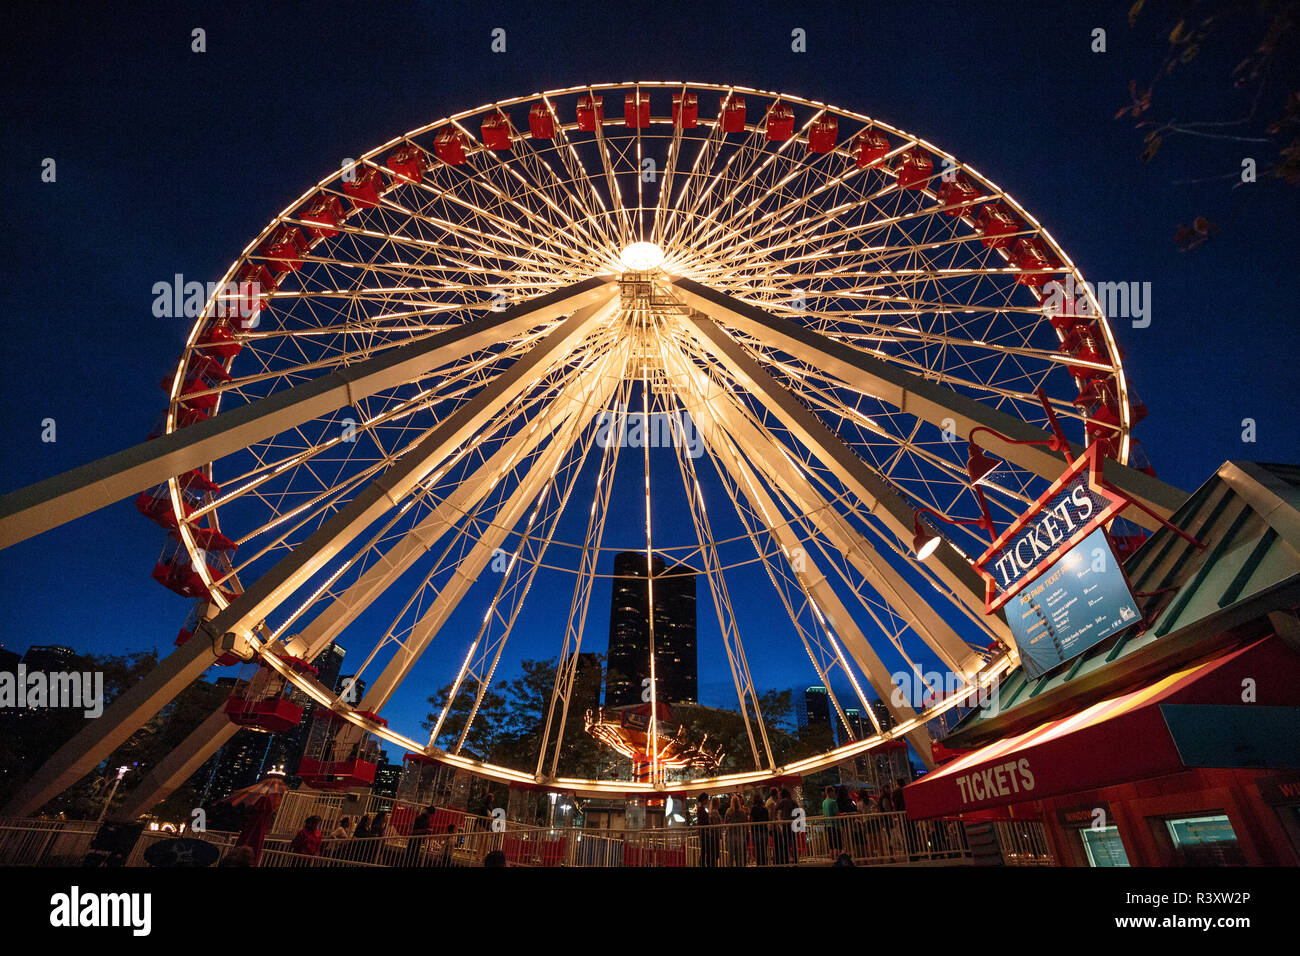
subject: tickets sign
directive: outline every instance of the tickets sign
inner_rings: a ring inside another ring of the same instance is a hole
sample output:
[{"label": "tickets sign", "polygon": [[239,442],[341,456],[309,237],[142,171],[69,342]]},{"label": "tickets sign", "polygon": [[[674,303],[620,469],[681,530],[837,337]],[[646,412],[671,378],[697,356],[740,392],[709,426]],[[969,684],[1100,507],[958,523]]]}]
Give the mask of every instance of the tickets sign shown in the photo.
[{"label": "tickets sign", "polygon": [[1098,445],[1094,444],[1086,449],[1030,508],[998,537],[974,565],[986,582],[986,613],[993,614],[1047,570],[1068,551],[1118,514],[1129,503],[1127,498],[1103,483]]}]

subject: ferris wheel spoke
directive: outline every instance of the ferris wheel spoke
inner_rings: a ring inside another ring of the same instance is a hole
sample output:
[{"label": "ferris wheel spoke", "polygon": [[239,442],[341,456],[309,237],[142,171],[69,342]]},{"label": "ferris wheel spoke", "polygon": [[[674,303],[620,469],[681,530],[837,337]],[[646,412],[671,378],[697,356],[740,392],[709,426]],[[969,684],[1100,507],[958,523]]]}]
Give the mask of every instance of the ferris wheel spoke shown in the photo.
[{"label": "ferris wheel spoke", "polygon": [[800,513],[833,542],[869,584],[954,671],[965,674],[974,664],[969,647],[957,634],[880,554],[829,505],[799,468],[791,467],[795,460],[770,434],[764,435],[737,412],[735,401],[727,391],[707,388],[700,380],[701,373],[683,360],[677,366],[679,374],[690,376],[695,395],[715,395],[703,407],[716,428],[723,429],[774,488],[794,501]]},{"label": "ferris wheel spoke", "polygon": [[[542,734],[535,774],[541,776],[549,747],[552,754],[549,775],[556,777],[574,689],[593,585],[595,581],[621,443],[616,441],[606,443],[596,480],[596,486],[579,559],[579,565],[557,666],[555,681]],[[621,435],[632,384],[622,369],[622,380],[609,414]],[[550,744],[552,725],[556,728],[553,749]]]},{"label": "ferris wheel spoke", "polygon": [[[712,418],[705,418],[701,436],[714,457],[731,476],[731,480],[752,511],[758,515],[765,530],[779,545],[805,598],[835,651],[835,656],[857,692],[864,709],[870,711],[866,697],[853,675],[843,651],[831,633],[828,617],[836,622],[835,627],[847,641],[853,657],[899,724],[904,724],[914,716],[906,706],[897,706],[891,696],[889,674],[814,562],[809,557],[802,539],[784,518],[739,450],[727,440],[725,430],[720,429]],[[914,736],[918,749],[928,751],[928,736],[922,727]],[[826,677],[828,673],[809,652],[821,676]],[[825,685],[829,694],[833,692],[828,681]]]},{"label": "ferris wheel spoke", "polygon": [[[389,662],[374,684],[369,687],[363,705],[382,706],[435,635],[494,552],[550,478],[552,472],[572,446],[583,423],[583,416],[574,416],[556,435],[528,474],[528,478],[518,486],[462,562],[453,581],[440,591],[422,618],[413,626],[410,637]],[[602,370],[594,382],[603,403],[615,387],[608,377],[610,363],[620,350],[612,348],[602,359]]]},{"label": "ferris wheel spoke", "polygon": [[680,441],[675,446],[685,494],[698,539],[701,543],[700,558],[720,628],[722,640],[754,762],[755,769],[762,769],[763,762],[752,724],[757,724],[763,751],[769,769],[775,769],[776,763],[736,620],[729,592],[722,571],[714,535],[708,519],[706,506],[692,458]]},{"label": "ferris wheel spoke", "polygon": [[[452,752],[460,753],[498,665],[505,647],[561,517],[569,501],[600,428],[589,428],[585,440],[560,468],[554,469],[547,488],[539,497],[527,522],[527,529],[510,561],[462,669],[448,696],[448,702],[454,701],[457,689],[468,678],[475,682],[475,697]],[[508,620],[501,617],[499,608],[504,603],[512,604]],[[548,516],[543,510],[547,497],[556,499]],[[533,558],[526,562],[520,559],[526,547],[533,550]],[[500,623],[500,634],[493,637],[494,625]],[[534,526],[544,527],[544,531],[534,535]],[[568,471],[567,478],[561,476],[566,466]]]}]

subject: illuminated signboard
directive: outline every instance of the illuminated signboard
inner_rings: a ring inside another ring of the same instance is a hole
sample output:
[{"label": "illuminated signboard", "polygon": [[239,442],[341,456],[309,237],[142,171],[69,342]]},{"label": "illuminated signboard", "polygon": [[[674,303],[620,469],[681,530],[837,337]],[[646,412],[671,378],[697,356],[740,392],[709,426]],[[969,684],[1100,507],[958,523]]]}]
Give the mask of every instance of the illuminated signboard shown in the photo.
[{"label": "illuminated signboard", "polygon": [[1005,612],[1027,676],[1034,678],[1073,658],[1107,637],[1138,622],[1140,615],[1124,574],[1107,541],[1104,530],[1098,529],[1069,551],[1048,571],[1006,603]]},{"label": "illuminated signboard", "polygon": [[1097,444],[1092,444],[1052,485],[1029,510],[999,536],[975,565],[986,583],[986,613],[992,614],[1046,571],[1067,552],[1112,519],[1129,503],[1127,498],[1104,484],[1101,474],[1101,461]]}]

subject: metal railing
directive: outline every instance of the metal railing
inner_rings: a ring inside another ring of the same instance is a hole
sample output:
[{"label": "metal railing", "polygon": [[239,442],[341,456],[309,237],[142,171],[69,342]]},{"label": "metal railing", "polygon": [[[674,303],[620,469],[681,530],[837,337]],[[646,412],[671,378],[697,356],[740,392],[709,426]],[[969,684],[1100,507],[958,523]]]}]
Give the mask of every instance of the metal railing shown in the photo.
[{"label": "metal railing", "polygon": [[1039,820],[996,821],[994,825],[1004,866],[1056,866],[1057,861],[1048,844],[1043,825]]},{"label": "metal railing", "polygon": [[[829,865],[845,853],[857,866],[939,862],[968,863],[971,859],[964,828],[958,820],[909,821],[903,812],[847,815],[772,823],[743,823],[633,830],[531,827],[515,823],[495,830],[490,819],[458,813],[451,834],[435,824],[435,831],[411,836],[394,832],[382,837],[322,839],[319,855],[295,852],[292,839],[281,833],[265,839],[259,867],[431,867],[482,866],[489,853],[500,851],[506,865],[541,867],[715,867]],[[0,866],[80,865],[98,827],[90,821],[0,820]],[[1041,828],[1018,822],[1009,824],[1006,837],[999,831],[1004,857],[1010,865],[1051,865]],[[127,860],[127,866],[144,866],[147,847],[177,835],[161,831],[144,831]],[[235,842],[235,833],[185,834],[217,845],[220,860]]]}]

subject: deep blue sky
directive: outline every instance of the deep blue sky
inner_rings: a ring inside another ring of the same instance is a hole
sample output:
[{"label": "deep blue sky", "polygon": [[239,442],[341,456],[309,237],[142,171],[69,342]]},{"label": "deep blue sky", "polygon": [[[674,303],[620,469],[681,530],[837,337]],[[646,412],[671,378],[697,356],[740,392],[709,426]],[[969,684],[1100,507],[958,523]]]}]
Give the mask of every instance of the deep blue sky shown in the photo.
[{"label": "deep blue sky", "polygon": [[[73,4],[6,5],[0,18],[5,57],[0,145],[6,164],[0,424],[5,444],[0,489],[6,492],[142,440],[164,403],[158,382],[170,370],[187,331],[179,321],[153,318],[151,285],[175,274],[214,280],[275,212],[341,160],[442,115],[522,93],[588,82],[667,78],[748,85],[829,101],[915,132],[972,164],[1033,211],[1092,280],[1152,282],[1154,315],[1149,329],[1116,326],[1132,384],[1151,410],[1138,432],[1161,477],[1190,491],[1227,458],[1300,461],[1294,364],[1297,194],[1259,185],[1229,193],[1224,183],[1173,184],[1235,170],[1248,148],[1193,141],[1169,143],[1151,166],[1137,162],[1141,136],[1112,115],[1126,102],[1128,79],[1150,75],[1163,33],[1158,7],[1136,35],[1127,27],[1124,3],[1048,4],[781,3],[684,5],[180,3],[114,5],[83,13]],[[124,502],[0,553],[9,649],[53,641],[101,653],[169,646],[188,605],[149,580],[160,533]],[[1179,253],[1172,240],[1174,226],[1202,213],[1224,223],[1216,240],[1194,253]],[[190,53],[190,29],[207,30],[207,53]],[[490,53],[490,32],[507,29],[508,53]],[[1109,32],[1105,55],[1088,50],[1095,26]],[[44,157],[57,159],[57,184],[39,181]],[[790,52],[790,31],[807,30],[808,53]],[[39,441],[43,418],[57,420],[58,442]],[[1257,421],[1258,442],[1240,441],[1244,418]],[[764,685],[808,683],[776,673],[758,679]],[[1226,80],[1201,80],[1194,90],[1226,88]]]}]

